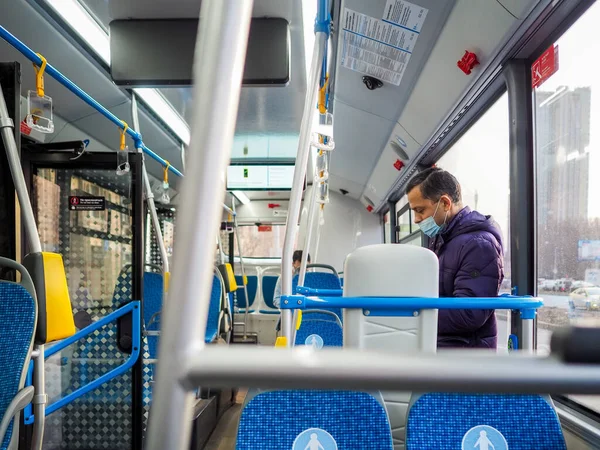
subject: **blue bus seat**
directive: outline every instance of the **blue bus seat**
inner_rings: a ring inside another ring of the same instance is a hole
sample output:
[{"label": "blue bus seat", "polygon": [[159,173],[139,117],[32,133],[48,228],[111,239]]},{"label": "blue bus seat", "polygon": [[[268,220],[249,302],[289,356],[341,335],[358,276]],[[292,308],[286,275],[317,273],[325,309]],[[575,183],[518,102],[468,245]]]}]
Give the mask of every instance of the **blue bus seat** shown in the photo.
[{"label": "blue bus seat", "polygon": [[[258,287],[258,277],[255,275],[248,275],[247,278],[248,282],[247,287],[248,295],[250,299],[249,304],[250,308],[248,312],[251,313],[255,311],[252,307],[255,301],[257,295]],[[244,313],[247,306],[245,292],[241,275],[236,275],[235,277],[238,288],[236,292],[237,306],[241,312],[239,313]]]},{"label": "blue bus seat", "polygon": [[205,342],[208,343],[214,342],[218,336],[220,324],[220,317],[222,302],[222,286],[220,278],[215,274],[213,277],[211,292],[210,303],[207,321],[205,338]]},{"label": "blue bus seat", "polygon": [[[322,272],[306,272],[303,286],[315,289],[341,289],[341,286],[339,278],[336,273]],[[296,294],[299,276],[295,275],[292,280],[292,290],[293,294]],[[334,312],[343,322],[343,316],[341,308],[327,308],[327,310]]]},{"label": "blue bus seat", "polygon": [[259,312],[263,314],[273,314],[275,315],[280,314],[279,310],[274,304],[274,295],[275,289],[279,275],[263,275],[261,279],[262,291],[263,298],[265,305],[270,309],[261,309]]},{"label": "blue bus seat", "polygon": [[[556,450],[567,450],[558,417],[550,400],[538,395],[470,394],[440,393],[428,393],[421,395],[413,395],[407,418],[406,450],[438,449],[445,450],[465,448],[486,448],[500,450],[528,450],[533,449]],[[477,441],[481,438],[492,443],[482,442],[476,447]]]},{"label": "blue bus seat", "polygon": [[314,433],[322,448],[385,450],[392,450],[392,441],[390,427],[384,407],[372,395],[360,392],[340,391],[292,390],[288,391],[270,391],[260,392],[246,404],[242,412],[238,429],[236,446],[236,450],[279,450],[283,449],[300,450],[306,449]]},{"label": "blue bus seat", "polygon": [[314,319],[306,320],[304,313],[300,327],[296,332],[295,345],[314,345],[320,348],[321,346],[330,347],[343,347],[343,330],[341,326],[337,321]]},{"label": "blue bus seat", "polygon": [[0,257],[0,265],[4,267],[19,268],[17,269],[27,281],[28,288],[21,284],[7,281],[0,281],[0,333],[2,337],[0,341],[0,363],[3,368],[0,378],[0,417],[10,419],[4,435],[0,437],[0,450],[7,450],[13,438],[18,439],[14,418],[25,405],[17,407],[13,402],[18,394],[23,395],[29,391],[29,402],[33,396],[33,388],[24,388],[26,375],[29,364],[36,327],[37,315],[37,306],[31,279],[25,268],[11,261]]},{"label": "blue bus seat", "polygon": [[[144,326],[147,331],[160,331],[160,315],[163,302],[164,286],[164,282],[162,274],[151,272],[145,272],[143,280],[144,284],[143,313]],[[153,359],[157,358],[158,350],[158,343],[159,337],[155,335],[147,336],[148,357]]]}]

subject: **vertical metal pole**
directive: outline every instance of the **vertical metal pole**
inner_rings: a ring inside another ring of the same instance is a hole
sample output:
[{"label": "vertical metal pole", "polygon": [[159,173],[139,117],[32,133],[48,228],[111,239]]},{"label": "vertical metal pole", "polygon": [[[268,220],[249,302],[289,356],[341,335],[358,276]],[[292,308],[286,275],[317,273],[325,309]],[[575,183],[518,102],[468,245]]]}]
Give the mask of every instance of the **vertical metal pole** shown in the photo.
[{"label": "vertical metal pole", "polygon": [[184,178],[181,194],[182,202],[186,207],[180,209],[177,220],[178,234],[175,253],[175,270],[168,300],[170,307],[165,309],[159,351],[161,356],[157,365],[157,380],[154,391],[148,433],[148,450],[188,450],[192,421],[194,395],[180,384],[184,363],[203,348],[214,266],[214,245],[221,215],[222,203],[225,191],[224,174],[229,160],[238,109],[253,4],[253,0],[203,0],[201,4],[200,23],[195,52],[194,77],[194,101],[196,105],[191,129],[192,136],[187,165],[194,176]]},{"label": "vertical metal pole", "polygon": [[304,286],[309,251],[312,238],[312,233],[314,225],[314,219],[316,207],[317,181],[313,180],[308,209],[307,226],[304,249],[302,255],[301,265],[299,275],[298,286]]},{"label": "vertical metal pole", "polygon": [[248,291],[246,281],[246,274],[243,259],[243,254],[237,219],[237,214],[235,208],[235,199],[233,199],[232,202],[233,219],[234,223],[234,230],[237,242],[238,252],[240,259],[240,265],[242,276],[242,283],[245,295],[246,303],[244,314],[244,328],[243,339],[246,340],[247,339],[248,317],[250,305],[250,300],[248,296]]},{"label": "vertical metal pole", "polygon": [[[137,148],[142,157],[142,162],[143,182],[146,195],[146,199],[156,237],[157,244],[161,255],[163,270],[163,277],[165,284],[170,272],[167,249],[166,249],[154,200],[154,196],[152,191],[145,163],[145,157],[141,148]],[[137,102],[137,97],[134,92],[132,95],[132,115],[134,128],[140,133],[140,129]]]},{"label": "vertical metal pole", "polygon": [[[536,201],[534,180],[535,168],[533,137],[533,114],[530,64],[525,60],[513,60],[508,63],[504,71],[504,75],[508,90],[509,105],[510,147],[510,224],[511,268],[513,291],[516,295],[536,295],[536,221]],[[515,311],[512,315],[512,333],[516,335],[521,343],[527,340],[520,313]]]},{"label": "vertical metal pole", "polygon": [[[292,260],[301,204],[302,191],[310,149],[310,135],[319,85],[319,81],[323,57],[325,51],[326,33],[318,32],[315,36],[315,40],[303,115],[301,125],[295,168],[286,224],[286,230],[282,258],[282,295],[292,295]],[[286,337],[288,346],[292,345],[293,316],[292,310],[284,309],[281,314],[282,336]]]},{"label": "vertical metal pole", "polygon": [[[33,210],[30,200],[25,179],[21,165],[20,156],[14,134],[14,123],[9,115],[1,85],[0,86],[0,129],[17,196],[19,202],[22,219],[32,253],[42,253],[42,248]],[[35,420],[33,429],[32,450],[41,450],[45,425],[45,408],[47,401],[47,397],[45,393],[45,371],[44,344],[34,344],[33,350],[38,354],[34,366],[34,379],[35,395],[33,399]]]}]

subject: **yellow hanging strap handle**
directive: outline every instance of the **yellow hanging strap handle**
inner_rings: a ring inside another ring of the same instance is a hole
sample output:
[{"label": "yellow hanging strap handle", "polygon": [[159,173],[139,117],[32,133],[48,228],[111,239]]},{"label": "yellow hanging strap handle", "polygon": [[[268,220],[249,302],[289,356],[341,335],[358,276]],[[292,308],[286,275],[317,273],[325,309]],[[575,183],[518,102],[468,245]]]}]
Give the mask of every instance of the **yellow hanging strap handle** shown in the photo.
[{"label": "yellow hanging strap handle", "polygon": [[329,78],[328,74],[327,74],[322,88],[320,88],[319,93],[319,98],[318,107],[320,114],[326,114],[327,111],[326,106],[326,94],[328,83]]},{"label": "yellow hanging strap handle", "polygon": [[163,170],[163,182],[164,184],[168,184],[169,169],[170,165],[169,161],[165,160],[165,166]]},{"label": "yellow hanging strap handle", "polygon": [[38,53],[37,52],[37,56],[42,60],[41,67],[39,67],[35,64],[33,64],[36,75],[36,90],[39,97],[45,97],[44,76],[43,78],[47,64],[47,61],[45,57]]},{"label": "yellow hanging strap handle", "polygon": [[128,129],[129,128],[127,123],[123,121],[122,122],[123,124],[123,128],[121,132],[120,143],[120,150],[123,151],[125,150],[126,146],[126,133]]}]

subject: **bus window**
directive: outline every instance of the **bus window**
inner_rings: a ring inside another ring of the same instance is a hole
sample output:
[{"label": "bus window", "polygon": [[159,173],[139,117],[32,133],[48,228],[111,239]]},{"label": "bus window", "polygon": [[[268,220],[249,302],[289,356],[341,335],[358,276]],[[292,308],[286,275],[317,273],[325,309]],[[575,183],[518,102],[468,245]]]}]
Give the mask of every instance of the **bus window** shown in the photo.
[{"label": "bus window", "polygon": [[[555,44],[558,48],[559,70],[535,90],[535,115],[537,182],[537,234],[538,290],[546,305],[539,311],[538,330],[538,351],[548,354],[551,332],[558,326],[570,324],[587,324],[600,327],[599,295],[594,295],[595,286],[600,286],[600,202],[597,195],[600,190],[600,90],[600,64],[595,56],[600,52],[600,42],[595,38],[600,17],[600,3],[595,3]],[[577,401],[588,407],[600,412],[600,398],[578,396]],[[587,293],[587,297],[574,293],[580,288]]]},{"label": "bus window", "polygon": [[[511,263],[509,230],[509,122],[508,95],[505,93],[493,104],[437,162],[437,166],[455,175],[461,186],[463,204],[485,215],[491,215],[501,228],[503,238],[505,275],[500,287],[500,293],[511,293]],[[500,311],[496,312],[498,324],[498,348],[500,352],[506,352],[510,326],[509,311]]]},{"label": "bus window", "polygon": [[509,131],[508,96],[505,92],[499,100],[495,102],[473,126],[464,134],[435,165],[455,175],[461,185],[463,204],[485,215],[491,215],[499,225],[502,231],[505,256],[504,260],[505,270],[505,278],[501,286],[501,292],[509,293],[511,289],[511,274],[509,228]]},{"label": "bus window", "polygon": [[[241,241],[243,254],[244,258],[281,258],[285,234],[285,225],[272,224],[259,226],[255,225],[238,225],[238,231]],[[237,241],[235,247],[235,256],[239,256]]]}]

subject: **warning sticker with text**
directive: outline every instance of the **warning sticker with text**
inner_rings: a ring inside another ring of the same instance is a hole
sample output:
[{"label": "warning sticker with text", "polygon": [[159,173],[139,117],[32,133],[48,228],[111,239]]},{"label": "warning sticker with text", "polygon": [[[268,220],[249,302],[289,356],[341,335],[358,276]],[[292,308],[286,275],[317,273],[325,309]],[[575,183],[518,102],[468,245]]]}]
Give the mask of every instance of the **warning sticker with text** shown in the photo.
[{"label": "warning sticker with text", "polygon": [[105,197],[89,196],[69,196],[69,209],[73,211],[104,211],[106,207]]},{"label": "warning sticker with text", "polygon": [[408,2],[399,0],[388,0],[382,20],[345,8],[341,23],[343,33],[341,55],[341,65],[349,69],[372,76],[382,81],[399,86],[423,25],[428,10]]}]

